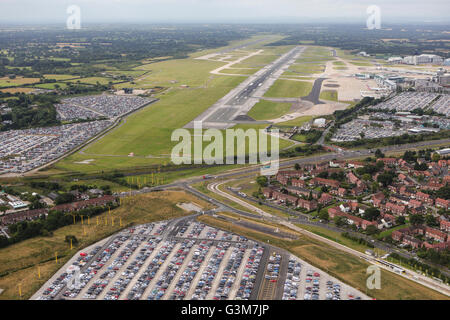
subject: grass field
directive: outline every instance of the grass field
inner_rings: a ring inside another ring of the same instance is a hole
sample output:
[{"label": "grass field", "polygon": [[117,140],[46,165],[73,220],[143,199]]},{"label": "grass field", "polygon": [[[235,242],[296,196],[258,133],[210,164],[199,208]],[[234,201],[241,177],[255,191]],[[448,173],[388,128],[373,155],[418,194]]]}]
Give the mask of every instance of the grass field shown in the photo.
[{"label": "grass field", "polygon": [[[150,71],[149,73],[135,80],[136,85],[133,87],[140,88],[148,88],[156,85],[170,87],[180,86],[184,84],[193,87],[205,86],[209,84],[207,79],[212,79],[216,77],[209,74],[210,71],[225,64],[224,62],[218,62],[193,59],[189,58],[187,59],[169,60],[145,65],[137,67],[135,70],[146,71]],[[129,86],[129,83],[120,85],[123,87]]]},{"label": "grass field", "polygon": [[343,281],[353,287],[377,299],[385,300],[428,299],[443,299],[448,300],[448,297],[387,271],[381,270],[381,290],[370,290],[366,289],[366,271],[369,264],[358,258],[338,250],[320,241],[301,234],[298,240],[290,241],[277,238],[250,229],[208,216],[202,216],[197,219],[203,222],[227,230],[231,230],[234,232],[259,241],[266,242],[285,249],[296,255],[302,259],[320,268],[331,275]]},{"label": "grass field", "polygon": [[40,81],[40,79],[38,78],[28,78],[20,77],[20,76],[13,79],[9,79],[9,77],[4,77],[0,78],[0,87],[4,87],[19,86],[26,84],[32,84]]},{"label": "grass field", "polygon": [[75,78],[79,78],[80,77],[68,74],[44,74],[45,79],[54,79],[58,81],[71,79]]},{"label": "grass field", "polygon": [[303,142],[306,143],[306,135],[297,133],[295,135],[291,137],[291,139],[299,142]]},{"label": "grass field", "polygon": [[280,80],[276,80],[275,82],[265,94],[264,96],[266,97],[281,98],[285,97],[286,98],[294,98],[306,96],[308,95],[312,88],[312,83],[302,81]]},{"label": "grass field", "polygon": [[0,89],[1,92],[10,93],[12,94],[17,93],[28,93],[34,91],[34,89],[33,88],[29,88],[13,87],[15,88],[10,88]]},{"label": "grass field", "polygon": [[[121,229],[120,224],[120,217],[124,226],[132,224],[139,224],[174,218],[186,215],[185,211],[175,205],[181,202],[194,202],[205,208],[210,208],[208,204],[190,195],[180,191],[166,191],[155,193],[129,198],[117,210],[112,210],[110,216],[107,212],[99,216],[99,220],[103,223],[97,226],[95,218],[90,219],[90,224],[85,220],[83,226],[79,221],[74,225],[67,226],[54,231],[53,236],[32,238],[5,248],[0,249],[0,288],[6,290],[0,295],[0,299],[18,299],[18,283],[22,285],[23,298],[28,298],[77,251],[114,233]],[[79,241],[78,245],[71,250],[69,245],[64,240],[66,235],[75,235]],[[37,270],[38,265],[41,271],[41,279],[38,279]],[[58,264],[55,263],[55,250],[58,256]],[[105,216],[109,224],[104,225]],[[112,226],[113,216],[116,224]]]},{"label": "grass field", "polygon": [[322,99],[332,101],[338,101],[338,92],[335,90],[323,90],[320,94],[319,98]]},{"label": "grass field", "polygon": [[100,77],[88,77],[86,78],[82,78],[78,79],[68,80],[65,82],[70,82],[75,83],[79,82],[83,84],[95,84],[98,82],[103,85],[107,84],[111,81],[112,82],[117,82],[110,78]]},{"label": "grass field", "polygon": [[33,87],[45,89],[55,89],[55,86],[58,85],[59,87],[59,88],[63,89],[67,87],[67,84],[63,82],[58,82],[56,83],[52,83],[38,84]]},{"label": "grass field", "polygon": [[308,63],[295,63],[297,64],[292,64],[289,68],[285,73],[285,74],[292,73],[311,74],[320,73],[324,71],[324,66],[320,64]]},{"label": "grass field", "polygon": [[248,117],[249,116],[256,120],[265,120],[274,119],[280,117],[285,114],[289,112],[291,105],[290,103],[280,103],[269,101],[262,100],[255,105],[248,113]]},{"label": "grass field", "polygon": [[234,68],[234,67],[232,68],[224,69],[220,71],[221,73],[232,74],[250,75],[255,73],[258,69],[238,68]]},{"label": "grass field", "polygon": [[373,64],[369,62],[361,62],[349,61],[349,63],[350,63],[357,66],[373,66]]},{"label": "grass field", "polygon": [[[135,80],[135,88],[153,87],[157,85],[170,87],[157,97],[161,100],[129,116],[125,122],[98,141],[87,147],[84,154],[77,153],[56,164],[53,168],[60,170],[93,171],[104,168],[123,168],[129,166],[141,166],[168,161],[172,148],[177,142],[170,142],[172,131],[177,128],[181,128],[239,84],[246,78],[240,77],[210,75],[210,71],[225,63],[191,59],[171,60],[148,64],[135,69],[139,71],[145,70],[150,72]],[[91,164],[75,164],[86,159],[95,159]],[[132,152],[136,154],[135,158],[123,157]],[[190,87],[184,90],[178,87],[184,83]],[[125,83],[116,87],[126,87],[131,83]],[[163,158],[144,158],[149,155]]]},{"label": "grass field", "polygon": [[283,122],[277,123],[277,125],[292,126],[300,126],[304,124],[305,122],[309,121],[314,117],[310,116],[304,116],[291,120],[290,120]]},{"label": "grass field", "polygon": [[240,63],[233,65],[233,67],[238,68],[247,68],[251,67],[258,68],[264,67],[264,66],[280,57],[279,55],[269,54],[265,54],[265,52],[262,54],[256,55],[244,60]]}]

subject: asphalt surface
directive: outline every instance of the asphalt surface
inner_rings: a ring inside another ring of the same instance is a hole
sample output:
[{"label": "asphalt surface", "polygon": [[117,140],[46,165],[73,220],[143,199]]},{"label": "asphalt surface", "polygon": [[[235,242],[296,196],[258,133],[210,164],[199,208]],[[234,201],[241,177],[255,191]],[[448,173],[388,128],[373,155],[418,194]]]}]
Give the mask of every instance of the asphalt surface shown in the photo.
[{"label": "asphalt surface", "polygon": [[[254,74],[249,76],[245,81],[228,93],[209,108],[195,119],[187,124],[184,128],[194,128],[194,121],[201,121],[203,128],[209,128],[226,129],[239,122],[247,113],[259,100],[264,94],[297,57],[303,52],[304,47],[298,46],[284,54],[275,61],[269,64]],[[252,119],[247,117],[247,121]]]},{"label": "asphalt surface", "polygon": [[262,86],[265,81],[270,77],[278,70],[286,64],[298,54],[303,51],[303,47],[297,47],[292,50],[286,55],[277,60],[263,73],[252,79],[251,83],[238,93],[225,104],[230,105],[241,105],[245,104],[252,95],[256,92],[258,88]]}]

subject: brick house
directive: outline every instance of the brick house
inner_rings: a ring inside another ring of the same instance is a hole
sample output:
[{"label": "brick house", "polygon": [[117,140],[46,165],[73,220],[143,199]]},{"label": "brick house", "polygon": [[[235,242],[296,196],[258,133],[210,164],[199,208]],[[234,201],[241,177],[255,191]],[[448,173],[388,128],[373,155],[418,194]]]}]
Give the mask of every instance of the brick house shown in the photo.
[{"label": "brick house", "polygon": [[430,195],[420,191],[415,194],[415,198],[431,205],[434,203],[434,202]]},{"label": "brick house", "polygon": [[385,209],[388,211],[392,212],[393,214],[400,215],[405,215],[406,213],[406,206],[397,204],[390,202],[388,202],[387,204],[386,202]]},{"label": "brick house", "polygon": [[289,192],[300,196],[309,197],[310,193],[311,195],[311,190],[305,188],[292,186],[286,188],[288,191]]},{"label": "brick house", "polygon": [[305,181],[300,179],[292,179],[291,181],[291,185],[297,187],[306,187],[307,185]]},{"label": "brick house", "polygon": [[331,179],[328,179],[316,177],[310,180],[310,184],[314,185],[315,186],[322,185],[334,188],[339,188],[339,184],[340,185],[339,181]]},{"label": "brick house", "polygon": [[422,206],[423,205],[421,201],[413,199],[411,199],[408,204],[408,207],[413,208],[417,208]]},{"label": "brick house", "polygon": [[377,226],[377,222],[373,221],[373,222],[354,216],[344,212],[339,209],[339,207],[328,208],[328,213],[330,218],[335,218],[333,217],[340,216],[346,218],[348,224],[354,224],[356,227],[361,228],[365,230],[369,225],[372,225]]},{"label": "brick house", "polygon": [[279,173],[278,173],[276,177],[276,179],[279,183],[283,185],[287,185],[288,183],[289,178]]},{"label": "brick house", "polygon": [[431,238],[439,242],[445,242],[447,239],[447,234],[439,230],[433,228],[427,227],[426,227],[425,231],[425,235],[427,238]]},{"label": "brick house", "polygon": [[323,205],[326,205],[332,202],[333,201],[333,197],[330,194],[326,193],[322,193],[321,197],[319,198],[318,202]]},{"label": "brick house", "polygon": [[355,184],[359,181],[359,178],[354,175],[353,172],[350,171],[347,175],[347,178],[350,183]]},{"label": "brick house", "polygon": [[402,243],[406,245],[408,245],[412,247],[413,248],[417,249],[421,247],[422,246],[422,242],[421,241],[417,239],[412,236],[408,235],[404,235]]},{"label": "brick house", "polygon": [[356,187],[352,189],[351,190],[351,194],[354,196],[358,196],[364,193],[364,187],[360,186],[361,187]]},{"label": "brick house", "polygon": [[373,195],[372,196],[372,202],[375,207],[379,208],[384,200],[385,198],[385,196],[383,192],[379,192]]},{"label": "brick house", "polygon": [[381,161],[386,165],[395,165],[397,163],[397,159],[395,158],[380,158],[376,160],[378,161],[376,162]]},{"label": "brick house", "polygon": [[441,198],[437,198],[435,202],[435,203],[437,207],[441,207],[447,210],[449,209],[450,204],[450,200],[446,200]]},{"label": "brick house", "polygon": [[263,194],[266,199],[271,199],[273,195],[273,190],[272,188],[268,188],[266,187],[262,189]]},{"label": "brick house", "polygon": [[273,198],[278,201],[282,203],[288,203],[295,206],[297,205],[298,198],[297,197],[286,194],[276,191],[274,191],[273,194]]},{"label": "brick house", "polygon": [[450,221],[442,218],[440,220],[440,229],[447,233],[450,232]]},{"label": "brick house", "polygon": [[303,208],[309,211],[316,209],[317,209],[317,202],[313,200],[311,201],[303,199],[298,199],[297,206],[301,208]]}]

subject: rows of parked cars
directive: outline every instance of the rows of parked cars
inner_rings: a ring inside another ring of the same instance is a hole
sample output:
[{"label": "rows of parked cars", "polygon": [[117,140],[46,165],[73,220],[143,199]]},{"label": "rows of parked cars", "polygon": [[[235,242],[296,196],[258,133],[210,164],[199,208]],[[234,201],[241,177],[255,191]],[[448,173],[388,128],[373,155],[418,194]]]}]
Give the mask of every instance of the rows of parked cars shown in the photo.
[{"label": "rows of parked cars", "polygon": [[[109,289],[104,299],[107,300],[117,300],[122,293],[126,288],[131,281],[144,263],[152,251],[151,246],[153,244],[152,242],[144,245],[144,248],[140,249],[139,253],[133,261],[129,263],[125,269]],[[118,262],[113,271],[119,273],[124,265],[130,257],[137,249],[147,237],[140,235],[136,236],[132,237],[126,247],[121,253],[118,258]]]},{"label": "rows of parked cars", "polygon": [[238,270],[241,265],[247,246],[246,244],[240,244],[240,243],[233,246],[231,254],[224,269],[213,299],[216,300],[223,300],[228,299],[232,287],[236,279],[237,274]]},{"label": "rows of parked cars", "polygon": [[269,261],[267,265],[267,271],[265,276],[265,280],[266,279],[272,282],[276,282],[278,279],[280,273],[281,259],[281,255],[275,252],[269,257]]},{"label": "rows of parked cars", "polygon": [[307,300],[319,300],[320,280],[320,275],[319,273],[312,270],[308,270],[306,275],[305,284],[306,288],[305,289],[304,299]]},{"label": "rows of parked cars", "polygon": [[212,286],[213,281],[218,273],[220,265],[224,257],[226,252],[231,245],[231,243],[227,242],[221,242],[217,244],[213,253],[209,260],[207,265],[198,282],[192,297],[193,300],[204,300],[208,294]]},{"label": "rows of parked cars", "polygon": [[293,259],[289,259],[288,266],[282,299],[285,300],[297,300],[298,291],[300,283],[300,274],[302,266],[301,263]]},{"label": "rows of parked cars", "polygon": [[[136,236],[131,237],[129,236],[125,236],[122,238],[126,239],[122,245],[127,242],[123,249],[119,252],[118,256],[108,265],[106,269],[94,282],[88,289],[82,298],[87,299],[96,299],[104,290],[109,283],[116,275],[119,270],[123,266],[142,240],[136,238]],[[110,252],[111,256],[113,255],[116,250],[112,251],[114,252]],[[100,266],[103,267],[104,263]]]},{"label": "rows of parked cars", "polygon": [[148,300],[159,300],[163,297],[181,266],[184,262],[185,259],[194,245],[196,240],[184,240],[181,244],[179,249],[175,253],[172,257],[168,265],[152,288],[148,297]]},{"label": "rows of parked cars", "polygon": [[[258,244],[256,242],[250,252],[249,258],[247,260],[239,288],[237,291],[235,299],[238,300],[247,300],[249,299],[255,285],[256,279],[256,275],[259,269],[261,261],[262,256],[264,252],[264,248]],[[239,239],[242,240],[242,238]]]},{"label": "rows of parked cars", "polygon": [[211,241],[204,240],[199,244],[195,248],[191,260],[190,260],[180,276],[174,289],[168,299],[171,300],[181,300],[185,298],[191,288],[192,282],[198,273],[201,265],[205,259],[213,244]]},{"label": "rows of parked cars", "polygon": [[138,300],[143,296],[149,285],[156,275],[161,266],[166,260],[170,253],[171,253],[177,242],[174,240],[166,240],[162,245],[160,249],[148,265],[144,272],[140,276],[137,280],[128,294],[126,299],[133,300]]}]

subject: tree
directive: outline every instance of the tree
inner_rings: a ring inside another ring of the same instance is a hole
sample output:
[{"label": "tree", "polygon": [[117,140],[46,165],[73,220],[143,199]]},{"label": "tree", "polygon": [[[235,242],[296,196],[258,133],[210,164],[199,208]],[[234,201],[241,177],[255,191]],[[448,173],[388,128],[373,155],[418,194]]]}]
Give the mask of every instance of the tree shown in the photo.
[{"label": "tree", "polygon": [[433,227],[438,226],[439,224],[437,220],[433,215],[429,214],[425,217],[425,222],[428,226]]},{"label": "tree", "polygon": [[405,224],[406,220],[404,216],[400,216],[396,217],[396,221],[395,219],[396,224],[400,225]]},{"label": "tree", "polygon": [[366,209],[363,215],[364,219],[371,221],[377,220],[380,215],[380,211],[376,208],[369,208],[367,209]]},{"label": "tree", "polygon": [[375,152],[375,156],[377,159],[380,158],[384,158],[385,155],[382,153],[380,149],[377,149]]},{"label": "tree", "polygon": [[328,221],[329,219],[329,215],[327,211],[323,210],[319,212],[318,217],[322,220]]},{"label": "tree", "polygon": [[340,216],[336,216],[335,218],[334,216],[334,222],[338,227],[347,225],[347,219],[344,217]]},{"label": "tree", "polygon": [[260,187],[266,187],[268,184],[268,178],[265,176],[261,176],[257,177],[256,181]]},{"label": "tree", "polygon": [[73,194],[69,193],[64,193],[59,195],[58,195],[55,200],[55,204],[57,205],[67,203],[73,202],[75,200],[75,196]]},{"label": "tree", "polygon": [[72,235],[66,235],[65,240],[65,242],[70,243],[72,239],[72,244],[74,245],[78,244],[78,238],[77,240],[76,236]]},{"label": "tree", "polygon": [[403,155],[402,159],[405,161],[411,162],[416,161],[416,152],[414,151],[405,151],[404,155]]},{"label": "tree", "polygon": [[419,214],[414,214],[416,215],[410,215],[409,220],[409,222],[413,225],[419,225],[423,224],[425,219],[424,218],[423,216]]},{"label": "tree", "polygon": [[377,176],[377,180],[380,184],[381,182],[383,186],[386,187],[392,183],[394,178],[394,175],[391,173],[386,171]]},{"label": "tree", "polygon": [[450,185],[447,185],[437,190],[436,195],[437,197],[448,200],[449,198],[450,200]]},{"label": "tree", "polygon": [[0,205],[0,212],[5,213],[9,208],[8,207],[4,205]]},{"label": "tree", "polygon": [[437,153],[433,153],[432,158],[431,156],[432,161],[436,162],[440,160],[440,155]]},{"label": "tree", "polygon": [[415,163],[414,168],[414,170],[420,171],[424,171],[428,169],[428,167],[427,163],[423,163],[419,164],[420,163]]},{"label": "tree", "polygon": [[377,227],[373,225],[368,225],[370,226],[367,226],[366,230],[365,230],[368,235],[372,235],[378,233],[379,231]]},{"label": "tree", "polygon": [[377,161],[376,164],[376,166],[378,170],[379,171],[384,168],[384,162],[382,161]]},{"label": "tree", "polygon": [[294,168],[296,170],[300,170],[301,167],[300,166],[298,163],[295,163]]}]

